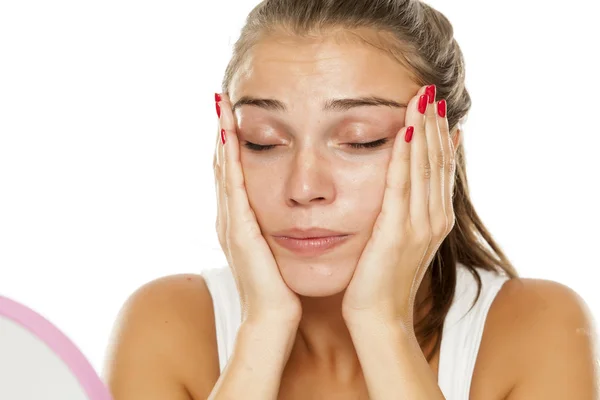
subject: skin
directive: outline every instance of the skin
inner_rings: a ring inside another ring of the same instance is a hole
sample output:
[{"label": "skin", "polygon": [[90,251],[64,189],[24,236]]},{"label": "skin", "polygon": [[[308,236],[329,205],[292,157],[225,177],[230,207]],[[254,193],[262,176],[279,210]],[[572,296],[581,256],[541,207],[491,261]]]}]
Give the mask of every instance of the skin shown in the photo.
[{"label": "skin", "polygon": [[[340,377],[341,383],[352,382],[362,373],[349,332],[341,314],[343,296],[363,250],[372,233],[374,222],[381,210],[387,168],[391,158],[393,143],[398,132],[405,125],[406,109],[382,106],[357,107],[347,111],[322,111],[321,103],[330,99],[375,95],[407,105],[421,88],[398,62],[375,51],[370,47],[346,41],[341,45],[332,41],[309,40],[303,41],[279,37],[259,43],[231,86],[230,96],[235,112],[241,149],[240,155],[249,201],[265,238],[275,257],[283,279],[292,290],[301,296],[303,314],[299,329],[299,339],[288,361],[289,372],[298,375],[296,364]],[[296,226],[314,226],[351,234],[351,238],[343,247],[317,258],[300,257],[279,246],[272,237],[276,232]],[[245,96],[273,98],[285,103],[289,111],[272,111],[253,106],[234,107],[237,100]],[[383,138],[388,139],[388,143],[373,149],[350,149],[346,143],[372,142]],[[243,147],[246,141],[254,144],[279,146],[267,151],[257,152]]]},{"label": "skin", "polygon": [[[366,396],[366,386],[354,344],[340,311],[344,293],[380,212],[385,188],[385,178],[397,133],[405,126],[406,109],[383,106],[360,107],[345,111],[323,111],[320,106],[327,99],[366,96],[376,96],[407,104],[421,88],[398,62],[374,48],[345,37],[327,40],[272,37],[259,43],[232,82],[229,97],[233,105],[244,96],[276,99],[287,105],[287,111],[268,110],[248,104],[235,109],[243,170],[248,198],[264,236],[272,250],[285,283],[301,298],[303,313],[295,343],[282,378],[281,398],[308,398],[315,393],[335,393],[342,388],[348,393]],[[471,386],[471,399],[493,399],[558,398],[595,399],[592,322],[588,309],[574,291],[555,282],[530,279],[513,279],[504,284],[489,312]],[[140,398],[206,399],[219,374],[212,301],[200,275],[179,275],[156,280],[137,291],[123,308],[109,352],[105,376],[116,400]],[[278,246],[271,237],[275,232],[297,226],[317,226],[352,234],[351,242],[318,259],[299,258]],[[384,138],[390,141],[375,149],[348,149],[347,143],[370,142]],[[278,147],[259,153],[243,146],[247,142]],[[419,290],[417,301],[428,293],[430,283],[425,278]],[[460,144],[460,131],[451,134],[455,150]],[[437,377],[437,355],[429,366]]]}]

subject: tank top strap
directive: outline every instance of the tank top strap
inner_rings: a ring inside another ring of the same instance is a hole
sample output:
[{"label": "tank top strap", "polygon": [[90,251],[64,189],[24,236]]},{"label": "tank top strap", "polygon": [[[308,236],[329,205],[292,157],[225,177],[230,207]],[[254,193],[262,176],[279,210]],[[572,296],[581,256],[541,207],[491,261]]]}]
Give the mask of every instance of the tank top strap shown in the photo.
[{"label": "tank top strap", "polygon": [[215,321],[216,335],[220,369],[222,373],[232,353],[237,333],[241,324],[241,307],[237,288],[233,274],[228,265],[226,266],[204,270],[201,274],[204,278],[212,298]]},{"label": "tank top strap", "polygon": [[[477,268],[482,280],[482,289],[478,301],[473,305],[477,291],[477,282],[465,266],[457,263],[457,278],[455,295],[445,320],[440,351],[438,374],[438,383],[447,400],[468,400],[472,376],[487,314],[494,299],[505,281],[510,279],[504,274]],[[241,311],[238,292],[232,272],[228,266],[205,270],[201,273],[212,296],[220,369],[222,373],[233,351],[236,336],[241,323]]]},{"label": "tank top strap", "polygon": [[457,276],[455,296],[445,319],[440,351],[438,374],[438,383],[447,400],[468,400],[472,378],[487,315],[493,301],[502,286],[509,278],[504,272],[489,271],[481,268],[477,268],[482,284],[481,293],[475,304],[478,286],[474,276],[464,265],[457,263]]}]

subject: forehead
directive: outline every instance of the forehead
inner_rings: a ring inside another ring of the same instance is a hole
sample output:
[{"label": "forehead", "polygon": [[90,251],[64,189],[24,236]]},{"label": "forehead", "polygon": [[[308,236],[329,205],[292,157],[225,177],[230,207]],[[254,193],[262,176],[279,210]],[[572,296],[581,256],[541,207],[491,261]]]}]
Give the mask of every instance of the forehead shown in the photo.
[{"label": "forehead", "polygon": [[407,103],[420,87],[415,81],[414,76],[397,60],[388,52],[357,39],[353,39],[348,35],[331,34],[313,38],[303,38],[294,36],[274,35],[265,37],[253,46],[232,80],[229,93],[233,101],[244,95],[274,97],[293,103],[300,97],[309,100],[313,98],[328,98],[377,95],[391,98]]}]

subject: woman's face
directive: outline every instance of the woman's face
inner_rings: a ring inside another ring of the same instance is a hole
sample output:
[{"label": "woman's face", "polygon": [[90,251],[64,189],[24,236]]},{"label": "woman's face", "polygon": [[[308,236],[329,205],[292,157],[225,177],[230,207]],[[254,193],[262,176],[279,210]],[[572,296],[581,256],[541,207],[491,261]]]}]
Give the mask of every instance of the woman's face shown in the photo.
[{"label": "woman's face", "polygon": [[[374,223],[381,209],[387,170],[396,133],[403,127],[406,111],[404,107],[385,105],[362,105],[358,102],[345,102],[333,107],[324,107],[333,100],[365,98],[378,98],[406,105],[421,87],[410,79],[408,71],[388,55],[361,42],[336,40],[331,37],[319,41],[296,38],[270,37],[255,46],[231,83],[229,95],[233,105],[244,98],[272,99],[278,102],[260,102],[236,106],[234,112],[237,122],[242,164],[250,204],[255,213],[262,232],[274,255],[284,281],[296,293],[306,296],[329,296],[343,291],[349,283],[360,255],[370,237]],[[287,248],[274,237],[291,228],[324,228],[349,235],[339,246],[314,254],[302,254]],[[354,148],[349,144],[375,142],[376,147]],[[270,146],[258,152],[253,145]]]}]

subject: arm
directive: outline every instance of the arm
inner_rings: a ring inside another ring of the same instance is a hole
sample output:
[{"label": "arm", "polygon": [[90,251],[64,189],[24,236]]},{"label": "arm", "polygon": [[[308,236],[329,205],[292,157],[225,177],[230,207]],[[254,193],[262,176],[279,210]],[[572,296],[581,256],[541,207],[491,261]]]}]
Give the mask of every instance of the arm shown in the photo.
[{"label": "arm", "polygon": [[430,400],[445,399],[437,383],[437,378],[433,373],[411,329],[404,329],[400,324],[385,321],[374,316],[366,315],[348,322],[348,327],[360,361],[370,396],[372,400],[402,399],[419,400]]},{"label": "arm", "polygon": [[194,398],[206,398],[219,375],[218,357],[214,336],[214,316],[212,310],[212,300],[202,277],[191,275],[181,275],[157,279],[139,288],[125,303],[118,316],[105,362],[103,376],[115,400],[160,400],[164,399],[187,400]]},{"label": "arm", "polygon": [[121,310],[115,327],[106,360],[103,376],[115,400],[146,400],[239,399],[258,400],[275,399],[278,393],[281,374],[294,341],[297,325],[289,321],[282,322],[283,318],[269,317],[243,323],[238,332],[233,353],[224,371],[220,376],[212,299],[203,278],[197,275],[177,275],[158,279],[143,286],[130,297]]},{"label": "arm", "polygon": [[521,338],[517,351],[521,354],[518,365],[522,366],[519,378],[506,400],[523,400],[534,399],[557,400],[565,399],[578,400],[600,400],[600,374],[597,343],[597,332],[594,327],[591,315],[585,303],[574,291],[563,285],[550,281],[526,279],[520,289],[517,289],[512,298],[520,299],[521,311],[514,312],[514,317],[518,322],[514,329]]},{"label": "arm", "polygon": [[[600,362],[597,344],[597,334],[590,313],[582,299],[568,287],[554,282],[529,279],[520,279],[507,282],[498,311],[505,326],[502,332],[503,339],[510,344],[514,368],[518,377],[509,394],[497,400],[527,400],[534,399],[557,400],[567,399],[578,400],[600,400]],[[374,317],[365,317],[348,323],[370,392],[373,399],[443,399],[435,377],[428,365],[412,333],[396,329],[398,325],[381,321]]]},{"label": "arm", "polygon": [[244,322],[238,332],[233,353],[211,394],[209,400],[241,399],[254,400],[275,400],[278,396],[282,373],[287,361],[296,336],[297,325],[280,323],[276,320],[270,322],[265,320],[258,322]]}]

